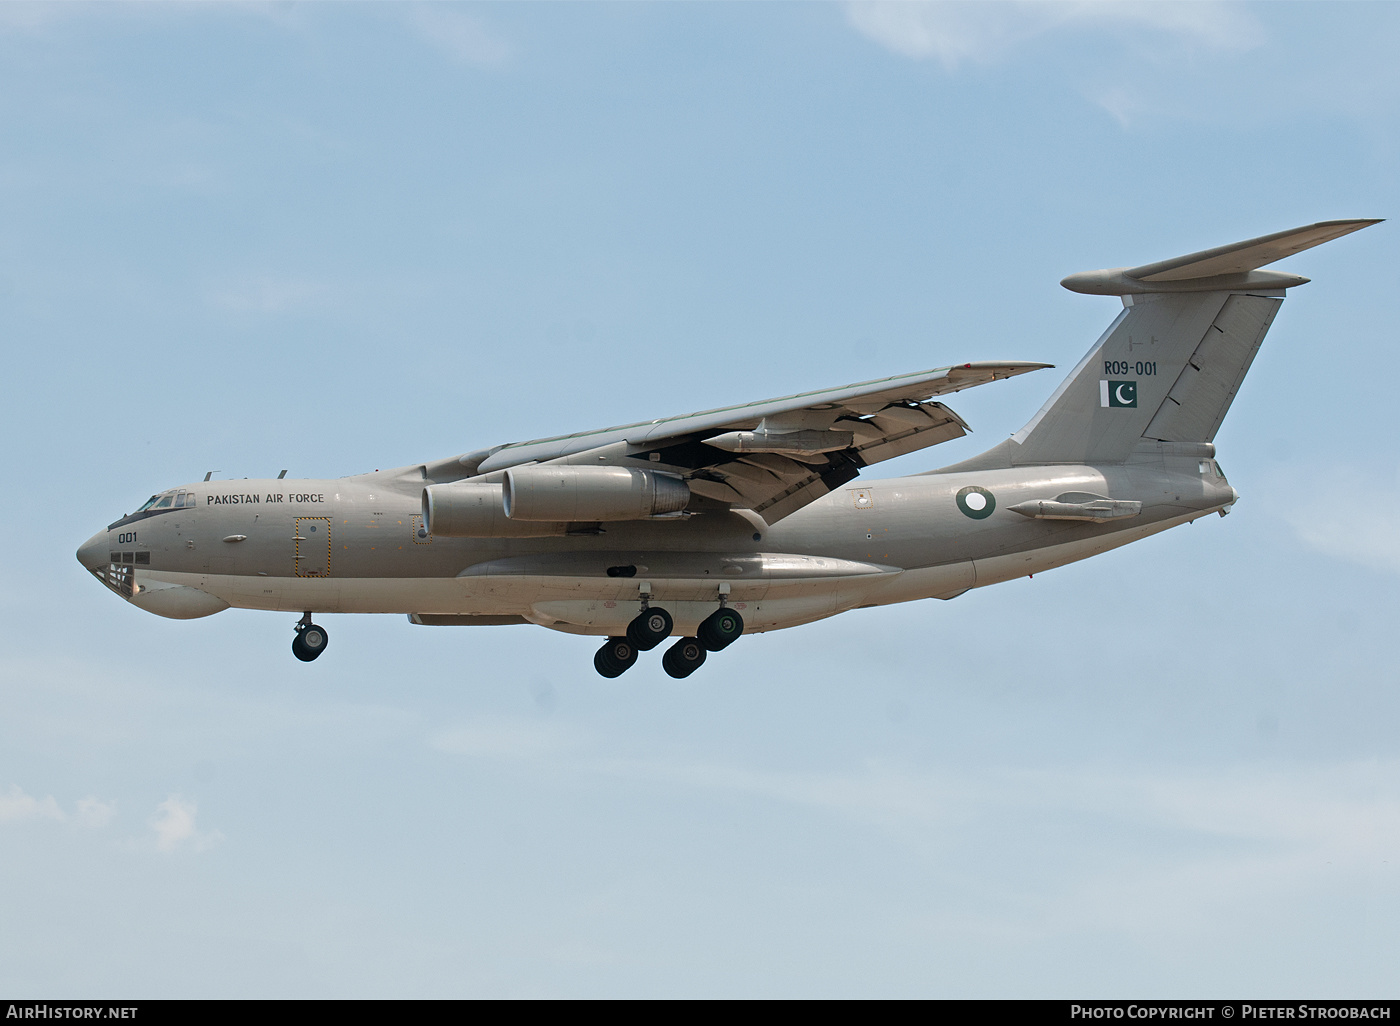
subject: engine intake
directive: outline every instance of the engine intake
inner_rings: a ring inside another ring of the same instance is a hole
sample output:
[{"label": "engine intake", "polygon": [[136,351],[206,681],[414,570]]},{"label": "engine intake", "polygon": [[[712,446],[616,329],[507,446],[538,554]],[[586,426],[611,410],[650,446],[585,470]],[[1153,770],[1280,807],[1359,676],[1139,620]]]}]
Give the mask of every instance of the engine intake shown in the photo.
[{"label": "engine intake", "polygon": [[685,482],[671,475],[622,467],[547,465],[506,470],[503,499],[505,516],[512,521],[627,521],[683,510],[690,500],[690,489]]}]

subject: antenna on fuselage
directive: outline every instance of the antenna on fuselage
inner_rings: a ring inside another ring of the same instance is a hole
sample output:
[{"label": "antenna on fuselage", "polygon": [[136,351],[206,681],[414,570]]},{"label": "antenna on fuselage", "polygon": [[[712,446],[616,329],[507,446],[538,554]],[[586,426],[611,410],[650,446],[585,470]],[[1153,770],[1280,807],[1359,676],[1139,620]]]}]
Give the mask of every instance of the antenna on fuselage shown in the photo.
[{"label": "antenna on fuselage", "polygon": [[279,474],[277,479],[284,479],[289,470],[283,469]]},{"label": "antenna on fuselage", "polygon": [[214,471],[210,471],[206,473],[204,480],[206,482],[210,481],[210,480]]}]

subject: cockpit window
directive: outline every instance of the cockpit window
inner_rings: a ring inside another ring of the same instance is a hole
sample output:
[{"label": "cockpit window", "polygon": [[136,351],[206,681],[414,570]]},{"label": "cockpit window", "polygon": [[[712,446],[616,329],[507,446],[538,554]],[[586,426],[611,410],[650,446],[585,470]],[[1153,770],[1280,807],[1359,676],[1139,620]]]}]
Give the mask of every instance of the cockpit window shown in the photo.
[{"label": "cockpit window", "polygon": [[155,508],[160,509],[171,507],[174,499],[174,495],[166,495],[157,502]]},{"label": "cockpit window", "polygon": [[183,508],[186,504],[186,493],[182,491],[177,494],[175,504],[175,508]]},{"label": "cockpit window", "polygon": [[153,495],[150,499],[137,510],[137,512],[143,512],[153,507],[157,502],[160,497],[159,495]]}]

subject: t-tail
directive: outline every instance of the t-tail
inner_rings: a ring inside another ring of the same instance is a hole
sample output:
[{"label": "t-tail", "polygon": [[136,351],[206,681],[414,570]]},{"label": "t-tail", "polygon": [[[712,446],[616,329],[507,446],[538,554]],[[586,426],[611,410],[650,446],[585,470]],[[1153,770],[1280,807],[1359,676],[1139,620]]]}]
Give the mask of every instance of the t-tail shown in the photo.
[{"label": "t-tail", "polygon": [[1379,222],[1375,219],[1327,221],[1139,267],[1093,271],[1068,276],[1061,285],[1078,293],[1121,296],[1124,309],[1031,421],[1008,441],[954,469],[1000,466],[1121,463],[1156,451],[1206,455],[1288,289],[1310,279],[1259,268],[1309,248]]}]

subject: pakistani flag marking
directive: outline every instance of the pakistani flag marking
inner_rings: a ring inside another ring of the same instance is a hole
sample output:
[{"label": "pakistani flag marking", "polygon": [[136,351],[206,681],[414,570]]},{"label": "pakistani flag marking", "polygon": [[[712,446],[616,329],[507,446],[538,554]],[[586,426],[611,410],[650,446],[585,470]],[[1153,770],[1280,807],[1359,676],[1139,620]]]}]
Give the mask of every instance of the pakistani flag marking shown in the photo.
[{"label": "pakistani flag marking", "polygon": [[1101,407],[1114,408],[1137,408],[1137,402],[1136,381],[1126,381],[1100,380],[1100,399]]}]

